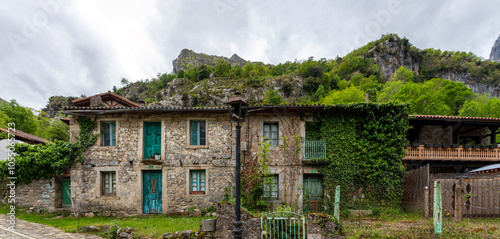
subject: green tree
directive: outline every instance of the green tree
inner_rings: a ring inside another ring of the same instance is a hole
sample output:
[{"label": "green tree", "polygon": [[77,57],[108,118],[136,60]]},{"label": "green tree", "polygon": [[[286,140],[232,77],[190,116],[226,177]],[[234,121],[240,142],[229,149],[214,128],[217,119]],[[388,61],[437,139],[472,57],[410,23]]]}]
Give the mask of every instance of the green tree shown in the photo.
[{"label": "green tree", "polygon": [[14,123],[17,130],[23,131],[30,134],[36,134],[38,126],[36,117],[30,108],[24,107],[19,105],[15,100],[11,100],[9,104],[4,102],[0,103],[0,110],[4,112],[8,116],[12,123]]},{"label": "green tree", "polygon": [[268,105],[278,105],[282,103],[282,97],[279,95],[277,90],[270,89],[264,93],[263,104]]},{"label": "green tree", "polygon": [[231,69],[231,65],[228,62],[221,58],[219,58],[216,63],[214,69],[214,73],[216,77],[224,77],[228,76]]},{"label": "green tree", "polygon": [[394,73],[393,78],[394,81],[411,82],[415,81],[414,80],[414,75],[413,71],[410,70],[404,66],[402,66]]},{"label": "green tree", "polygon": [[335,91],[331,91],[326,97],[319,101],[320,104],[328,105],[337,104],[358,103],[364,102],[365,98],[365,93],[356,87],[354,85],[343,90]]},{"label": "green tree", "polygon": [[483,94],[465,102],[459,113],[460,116],[481,117],[487,117],[500,118],[500,99],[494,97],[490,98],[485,94]]},{"label": "green tree", "polygon": [[253,72],[255,68],[253,63],[249,62],[246,64],[245,65],[242,70],[242,77],[247,78],[249,78],[251,74],[252,70]]},{"label": "green tree", "polygon": [[320,85],[317,90],[315,94],[315,97],[319,100],[323,99],[326,95],[327,93],[324,88],[323,85]]}]

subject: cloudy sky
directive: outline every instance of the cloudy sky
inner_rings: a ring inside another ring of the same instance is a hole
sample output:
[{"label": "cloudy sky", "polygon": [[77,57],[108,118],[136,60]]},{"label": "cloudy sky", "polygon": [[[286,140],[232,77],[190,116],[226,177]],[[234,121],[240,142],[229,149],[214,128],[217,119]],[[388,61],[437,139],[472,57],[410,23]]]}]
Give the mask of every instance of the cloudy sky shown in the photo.
[{"label": "cloudy sky", "polygon": [[21,104],[38,110],[44,107],[51,95],[77,96],[97,94],[111,89],[114,85],[121,86],[120,79],[125,78],[134,81],[155,77],[159,73],[172,72],[172,62],[183,48],[214,55],[230,56],[235,52],[244,59],[274,64],[282,62],[305,59],[311,56],[330,59],[341,56],[387,33],[396,33],[409,39],[412,44],[421,49],[430,48],[471,52],[487,59],[493,44],[500,33],[500,1],[465,0],[441,1],[422,0],[418,1],[388,0],[379,1],[365,0],[284,1],[202,0],[171,1],[163,0],[120,1],[100,0],[14,0],[0,2],[0,98],[8,100],[15,99]]}]

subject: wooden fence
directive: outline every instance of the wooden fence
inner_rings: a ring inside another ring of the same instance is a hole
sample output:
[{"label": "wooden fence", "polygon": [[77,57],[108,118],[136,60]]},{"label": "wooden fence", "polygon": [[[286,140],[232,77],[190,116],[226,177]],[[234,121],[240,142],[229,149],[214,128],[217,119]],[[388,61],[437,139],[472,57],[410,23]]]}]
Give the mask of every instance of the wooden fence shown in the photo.
[{"label": "wooden fence", "polygon": [[454,217],[455,213],[459,213],[458,217],[500,217],[500,174],[429,174],[428,167],[423,167],[408,172],[403,183],[403,189],[402,206],[407,209],[413,211],[420,211],[426,216],[432,215],[433,189],[434,181],[440,181],[442,188],[442,215],[445,217]]}]

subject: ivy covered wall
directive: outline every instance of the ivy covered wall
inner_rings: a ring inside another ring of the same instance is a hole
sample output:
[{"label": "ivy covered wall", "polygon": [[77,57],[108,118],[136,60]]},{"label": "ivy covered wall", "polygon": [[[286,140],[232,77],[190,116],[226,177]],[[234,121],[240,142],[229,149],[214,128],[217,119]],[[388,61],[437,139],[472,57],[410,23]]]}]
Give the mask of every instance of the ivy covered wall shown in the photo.
[{"label": "ivy covered wall", "polygon": [[402,164],[402,159],[405,155],[406,133],[409,127],[408,105],[395,104],[391,103],[385,104],[363,103],[359,104],[336,105],[317,115],[315,122],[306,125],[306,140],[322,139],[326,141],[327,147],[327,159],[312,159],[313,163],[318,165],[318,170],[323,174],[323,183],[327,195],[331,196],[332,200],[327,200],[327,208],[332,209],[333,196],[335,192],[335,186],[340,184],[342,193],[341,200],[344,209],[358,205],[393,205],[399,203],[402,192],[402,183],[405,173],[405,169]]}]

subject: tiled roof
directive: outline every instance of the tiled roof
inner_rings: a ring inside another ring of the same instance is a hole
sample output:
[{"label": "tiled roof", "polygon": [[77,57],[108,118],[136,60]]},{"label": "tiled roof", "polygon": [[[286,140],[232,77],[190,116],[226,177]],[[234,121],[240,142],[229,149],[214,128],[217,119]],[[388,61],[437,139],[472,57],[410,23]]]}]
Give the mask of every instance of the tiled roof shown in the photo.
[{"label": "tiled roof", "polygon": [[129,107],[144,107],[131,101],[127,99],[112,92],[109,91],[107,92],[91,96],[78,99],[72,101],[73,104],[78,105],[86,104],[90,104],[90,99],[95,96],[99,96],[104,100],[111,98],[119,102],[124,105],[128,106]]},{"label": "tiled roof", "polygon": [[457,120],[476,121],[500,121],[500,118],[479,117],[456,116],[450,116],[432,115],[409,115],[412,116],[419,120],[452,120],[456,121]]},{"label": "tiled roof", "polygon": [[40,137],[36,136],[30,134],[19,130],[11,131],[10,131],[6,129],[0,128],[0,131],[2,131],[6,133],[10,133],[14,135],[16,139],[17,139],[25,141],[29,141],[35,143],[41,143],[43,144],[48,143],[48,140],[46,140]]}]

